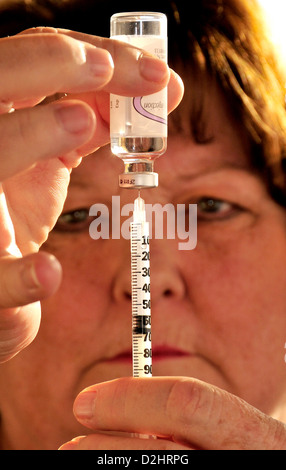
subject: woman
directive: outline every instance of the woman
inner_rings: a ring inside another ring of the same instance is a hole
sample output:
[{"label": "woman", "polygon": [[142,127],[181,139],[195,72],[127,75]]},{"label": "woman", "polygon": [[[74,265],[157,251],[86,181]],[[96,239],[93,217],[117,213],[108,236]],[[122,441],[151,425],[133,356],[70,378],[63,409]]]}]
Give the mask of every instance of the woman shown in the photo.
[{"label": "woman", "polygon": [[[2,449],[54,449],[65,443],[61,449],[285,449],[285,400],[286,380],[284,359],[286,294],[285,181],[283,157],[285,149],[285,123],[283,82],[259,23],[256,2],[237,0],[214,1],[202,0],[187,8],[184,2],[144,2],[144,10],[164,11],[169,18],[170,63],[183,77],[186,92],[183,102],[170,116],[168,152],[155,163],[160,179],[159,189],[143,191],[146,203],[198,204],[198,245],[190,252],[179,251],[177,240],[151,240],[152,297],[153,379],[131,379],[130,295],[129,244],[125,239],[91,240],[89,209],[94,202],[110,205],[112,196],[119,195],[121,204],[134,201],[135,193],[118,189],[117,178],[122,166],[106,145],[108,139],[108,92],[135,95],[154,92],[168,83],[169,72],[162,63],[121,46],[115,50],[112,42],[52,28],[30,31],[15,38],[3,40],[0,49],[9,58],[23,47],[23,52],[11,61],[24,78],[19,86],[12,86],[2,98],[3,113],[11,108],[25,108],[5,116],[0,123],[2,131],[13,128],[2,144],[4,157],[1,169],[7,209],[2,205],[3,246],[1,304],[2,355],[0,400]],[[93,32],[108,35],[100,27],[113,11],[107,2],[87,2],[85,13],[92,21]],[[172,72],[169,83],[170,109],[177,106],[183,89],[178,78]],[[71,2],[70,14],[55,25],[73,28],[73,14],[81,22],[80,9]],[[46,96],[56,93],[68,93],[67,98],[45,106],[32,107]],[[75,166],[63,212],[59,217],[69,171]],[[10,246],[16,252],[17,247],[27,257],[16,261],[6,256]],[[42,300],[42,323],[37,335],[39,310],[37,300]],[[54,121],[51,112],[58,114],[67,135]],[[94,151],[96,147],[102,147],[78,165],[80,156]],[[15,229],[15,241],[7,217],[8,209]],[[157,435],[157,439],[145,439],[132,433]],[[21,63],[19,57],[30,58],[28,71]],[[20,152],[10,142],[20,135]],[[120,11],[132,10],[127,2],[121,2]],[[60,278],[59,262],[63,272],[62,283],[56,292]],[[71,107],[81,114],[72,120]],[[95,71],[96,83],[87,74]]]}]

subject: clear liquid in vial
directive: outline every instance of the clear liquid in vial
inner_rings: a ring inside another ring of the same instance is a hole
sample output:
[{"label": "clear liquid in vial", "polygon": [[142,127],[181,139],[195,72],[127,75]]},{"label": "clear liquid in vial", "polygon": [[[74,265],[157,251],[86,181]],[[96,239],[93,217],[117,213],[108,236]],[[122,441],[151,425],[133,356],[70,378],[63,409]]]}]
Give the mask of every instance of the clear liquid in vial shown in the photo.
[{"label": "clear liquid in vial", "polygon": [[154,159],[163,154],[167,147],[167,137],[139,137],[117,136],[119,137],[113,135],[111,139],[111,149],[114,154],[122,158],[127,159],[140,159],[140,157]]}]

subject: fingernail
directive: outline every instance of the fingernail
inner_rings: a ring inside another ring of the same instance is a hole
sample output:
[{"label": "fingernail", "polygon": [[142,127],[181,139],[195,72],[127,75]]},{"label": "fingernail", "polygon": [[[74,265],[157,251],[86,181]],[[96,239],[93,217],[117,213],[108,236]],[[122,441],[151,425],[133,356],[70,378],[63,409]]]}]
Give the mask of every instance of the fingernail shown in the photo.
[{"label": "fingernail", "polygon": [[93,417],[96,393],[95,391],[87,391],[80,394],[79,394],[75,401],[74,406],[74,413],[78,419],[87,420],[91,419]]},{"label": "fingernail", "polygon": [[34,278],[40,286],[48,287],[51,283],[54,284],[55,279],[60,279],[62,272],[62,268],[60,263],[55,256],[49,253],[43,253],[40,255],[44,255],[43,258],[45,258],[45,262],[43,262],[43,259],[39,259],[39,255],[37,260],[33,266]]},{"label": "fingernail", "polygon": [[139,58],[139,67],[141,75],[147,80],[160,83],[164,81],[169,75],[169,69],[167,64],[163,61],[154,57],[145,54],[141,54]]},{"label": "fingernail", "polygon": [[41,285],[40,281],[38,278],[35,267],[34,263],[30,263],[25,265],[22,271],[22,279],[25,286],[29,289],[36,289],[40,287]]},{"label": "fingernail", "polygon": [[78,104],[68,104],[59,104],[55,105],[55,115],[58,122],[61,127],[67,132],[73,134],[78,134],[83,132],[90,128],[92,121],[91,113],[89,111],[86,107]]},{"label": "fingernail", "polygon": [[45,262],[44,264],[41,259],[30,261],[24,264],[22,271],[22,279],[25,286],[29,289],[38,289],[43,286],[47,286],[50,277],[53,276],[53,278],[58,275],[61,270],[61,266],[58,260],[52,255],[46,253],[44,257],[49,259],[49,265]]},{"label": "fingernail", "polygon": [[98,77],[104,77],[112,75],[114,67],[114,65],[112,57],[108,51],[104,49],[94,47],[90,47],[86,46],[86,60],[89,67],[91,73]]},{"label": "fingernail", "polygon": [[79,436],[66,443],[61,446],[60,447],[58,450],[76,450],[78,447],[78,445],[82,439],[83,439],[87,436]]},{"label": "fingernail", "polygon": [[77,442],[69,441],[71,442],[68,442],[62,445],[58,450],[63,451],[65,451],[76,450],[77,446]]}]

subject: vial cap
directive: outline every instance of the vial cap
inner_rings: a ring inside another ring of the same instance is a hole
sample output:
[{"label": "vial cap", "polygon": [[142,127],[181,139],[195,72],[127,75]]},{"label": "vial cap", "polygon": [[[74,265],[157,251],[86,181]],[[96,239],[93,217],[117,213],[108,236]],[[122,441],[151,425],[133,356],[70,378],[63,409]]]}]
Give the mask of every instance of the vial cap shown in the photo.
[{"label": "vial cap", "polygon": [[150,188],[158,187],[158,174],[154,172],[150,172],[138,173],[132,172],[134,173],[124,173],[119,176],[119,186],[123,188],[137,189]]}]

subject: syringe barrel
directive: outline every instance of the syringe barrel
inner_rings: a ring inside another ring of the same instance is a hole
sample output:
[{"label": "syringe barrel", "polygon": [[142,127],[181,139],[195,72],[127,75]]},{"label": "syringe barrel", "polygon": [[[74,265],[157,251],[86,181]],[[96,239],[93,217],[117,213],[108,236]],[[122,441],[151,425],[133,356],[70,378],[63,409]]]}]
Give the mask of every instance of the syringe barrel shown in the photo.
[{"label": "syringe barrel", "polygon": [[[134,188],[154,187],[158,185],[158,176],[154,171],[154,160],[166,151],[167,145],[167,87],[157,93],[151,95],[135,97],[124,97],[112,94],[110,100],[110,125],[111,151],[124,161],[124,172],[119,178],[119,186]],[[167,62],[167,18],[164,14],[155,12],[131,12],[114,14],[111,18],[111,38],[117,39],[144,50]]]},{"label": "syringe barrel", "polygon": [[133,367],[133,377],[152,377],[152,355],[151,332],[151,308],[150,285],[150,262],[149,239],[149,226],[148,222],[140,221],[130,223],[131,247],[131,276],[132,298],[132,345]]}]

